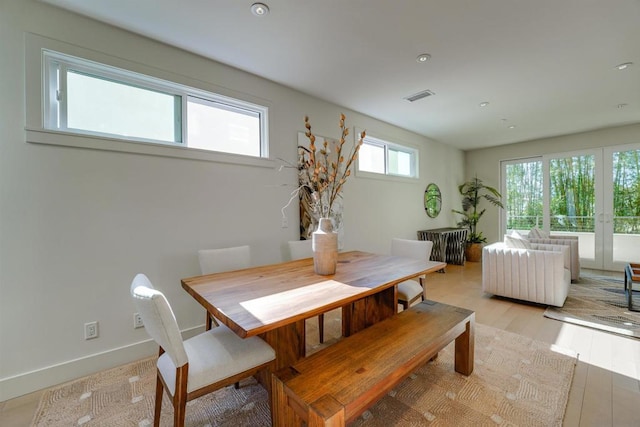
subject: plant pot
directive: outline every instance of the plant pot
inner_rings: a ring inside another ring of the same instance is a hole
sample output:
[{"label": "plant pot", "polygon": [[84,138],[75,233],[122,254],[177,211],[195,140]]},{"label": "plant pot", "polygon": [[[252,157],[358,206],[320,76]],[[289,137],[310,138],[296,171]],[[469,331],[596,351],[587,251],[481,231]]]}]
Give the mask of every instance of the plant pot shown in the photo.
[{"label": "plant pot", "polygon": [[465,257],[466,261],[473,262],[477,262],[481,261],[482,257],[482,252],[484,245],[483,243],[467,243],[465,250]]}]

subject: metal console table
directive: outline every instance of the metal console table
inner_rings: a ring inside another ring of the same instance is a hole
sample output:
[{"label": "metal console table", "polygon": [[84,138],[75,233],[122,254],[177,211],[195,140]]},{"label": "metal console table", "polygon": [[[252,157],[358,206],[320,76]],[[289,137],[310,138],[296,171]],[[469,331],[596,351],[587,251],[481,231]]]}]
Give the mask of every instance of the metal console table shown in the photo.
[{"label": "metal console table", "polygon": [[467,237],[468,230],[459,228],[440,228],[436,229],[421,230],[416,233],[419,240],[429,240],[433,242],[433,246],[430,259],[436,261],[446,262],[451,264],[464,265],[465,258],[464,254],[465,244]]}]

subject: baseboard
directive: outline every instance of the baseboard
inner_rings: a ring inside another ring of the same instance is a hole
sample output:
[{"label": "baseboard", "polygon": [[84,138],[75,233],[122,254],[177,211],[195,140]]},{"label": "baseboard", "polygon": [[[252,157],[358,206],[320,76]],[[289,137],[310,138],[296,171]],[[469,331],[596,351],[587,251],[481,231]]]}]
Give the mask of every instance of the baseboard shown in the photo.
[{"label": "baseboard", "polygon": [[[0,402],[70,381],[143,358],[155,355],[158,351],[158,345],[150,339],[125,346],[61,363],[10,377],[0,379]],[[204,325],[182,330],[182,335],[186,339],[204,331]]]}]

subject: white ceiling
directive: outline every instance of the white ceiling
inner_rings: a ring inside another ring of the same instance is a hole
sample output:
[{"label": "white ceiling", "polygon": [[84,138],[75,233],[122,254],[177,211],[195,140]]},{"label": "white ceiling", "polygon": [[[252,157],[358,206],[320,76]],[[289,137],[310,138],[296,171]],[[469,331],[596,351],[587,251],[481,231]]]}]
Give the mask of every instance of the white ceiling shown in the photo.
[{"label": "white ceiling", "polygon": [[[252,0],[42,0],[222,62],[442,142],[466,150],[631,123],[640,123],[640,0],[263,0],[271,8],[268,16],[256,17],[250,11]],[[436,95],[412,103],[402,98],[429,88]],[[425,52],[433,57],[421,65],[415,58]],[[614,66],[628,61],[636,64],[620,72]],[[478,107],[483,100],[491,103],[485,108]]]}]

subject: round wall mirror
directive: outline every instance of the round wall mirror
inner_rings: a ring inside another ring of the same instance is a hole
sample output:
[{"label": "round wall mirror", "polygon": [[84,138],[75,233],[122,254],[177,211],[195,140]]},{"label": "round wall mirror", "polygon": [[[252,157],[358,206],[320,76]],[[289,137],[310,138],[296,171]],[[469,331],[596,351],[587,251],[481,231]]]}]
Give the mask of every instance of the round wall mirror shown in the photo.
[{"label": "round wall mirror", "polygon": [[442,201],[441,194],[439,187],[434,183],[430,183],[426,188],[424,195],[424,205],[427,215],[431,218],[437,217],[440,212],[441,208]]}]

